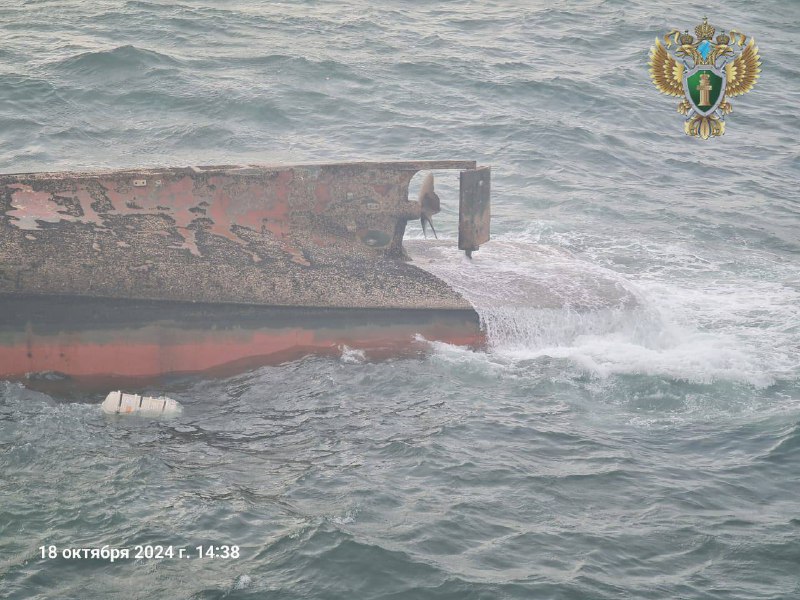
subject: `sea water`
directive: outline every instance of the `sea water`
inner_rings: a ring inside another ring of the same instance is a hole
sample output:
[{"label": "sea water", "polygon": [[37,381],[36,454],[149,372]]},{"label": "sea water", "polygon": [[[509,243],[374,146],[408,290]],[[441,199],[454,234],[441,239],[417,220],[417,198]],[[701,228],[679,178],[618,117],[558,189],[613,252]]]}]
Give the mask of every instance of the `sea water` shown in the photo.
[{"label": "sea water", "polygon": [[[35,0],[0,3],[0,170],[7,172],[201,164],[465,158],[492,165],[492,246],[432,267],[475,303],[490,341],[482,351],[431,342],[426,355],[373,362],[346,348],[340,359],[312,357],[223,379],[186,378],[142,393],[171,396],[185,407],[181,416],[165,420],[107,417],[98,409],[104,394],[65,398],[35,392],[17,383],[0,383],[0,598],[42,598],[787,599],[800,597],[800,122],[800,52],[797,48],[800,4],[781,0],[725,2],[709,9],[688,3],[597,0],[546,2],[315,2]],[[720,31],[734,28],[756,37],[765,64],[755,90],[733,100],[725,137],[706,141],[685,137],[676,99],[659,95],[648,79],[647,56],[654,39],[673,29],[692,29],[705,15]],[[46,549],[97,548],[156,545],[189,550],[189,558],[48,558]],[[436,173],[443,211],[433,219],[441,238],[456,243],[457,185],[452,174]],[[636,302],[610,307],[593,301],[597,280],[612,281]],[[544,281],[559,304],[538,309],[520,285]],[[209,546],[238,546],[237,558],[195,556]]]}]

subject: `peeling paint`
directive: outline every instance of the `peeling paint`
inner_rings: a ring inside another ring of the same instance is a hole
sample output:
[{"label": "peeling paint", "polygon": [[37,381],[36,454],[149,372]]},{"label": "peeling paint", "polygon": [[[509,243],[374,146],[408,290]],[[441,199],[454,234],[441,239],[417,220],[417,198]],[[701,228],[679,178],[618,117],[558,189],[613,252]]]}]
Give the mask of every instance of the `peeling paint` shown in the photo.
[{"label": "peeling paint", "polygon": [[14,268],[15,277],[0,279],[0,294],[53,294],[293,306],[464,308],[468,303],[448,285],[404,260],[402,242],[406,221],[420,218],[420,203],[408,201],[408,185],[414,174],[423,169],[475,169],[474,161],[419,161],[413,162],[231,167],[201,167],[89,173],[56,173],[0,175],[0,218],[0,258],[0,269]]}]

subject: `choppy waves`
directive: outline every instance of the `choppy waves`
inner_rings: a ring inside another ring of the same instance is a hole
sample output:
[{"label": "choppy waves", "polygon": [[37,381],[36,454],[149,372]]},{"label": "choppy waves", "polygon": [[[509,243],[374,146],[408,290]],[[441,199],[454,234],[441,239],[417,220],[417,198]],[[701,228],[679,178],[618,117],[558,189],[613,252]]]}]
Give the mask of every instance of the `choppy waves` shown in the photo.
[{"label": "choppy waves", "polygon": [[[474,5],[260,4],[41,1],[0,7],[0,170],[11,172],[105,167],[320,160],[466,158],[493,165],[493,245],[464,260],[454,251],[438,272],[474,301],[490,337],[485,352],[432,343],[430,356],[373,363],[346,347],[340,359],[308,359],[223,380],[175,380],[164,390],[187,406],[179,420],[161,422],[104,418],[96,408],[101,397],[53,398],[6,382],[0,389],[0,581],[10,597],[516,598],[788,598],[797,595],[797,457],[800,414],[800,223],[797,100],[796,6],[774,0],[758,4],[735,0],[710,21],[755,35],[764,54],[764,72],[754,92],[736,99],[725,138],[703,143],[685,138],[673,100],[659,96],[649,84],[645,57],[654,37],[703,17],[685,4],[654,6],[634,1],[528,6],[506,1]],[[240,561],[46,562],[36,557],[40,544],[65,546],[239,544],[244,554]],[[452,180],[436,175],[443,207],[436,229],[454,244],[458,195]],[[529,297],[532,289],[547,290],[546,299]]]},{"label": "choppy waves", "polygon": [[[169,392],[186,406],[181,418],[162,422],[103,417],[94,401],[66,404],[8,383],[2,391],[2,471],[7,485],[0,494],[4,589],[13,597],[57,591],[61,597],[101,594],[111,597],[181,594],[191,597],[284,595],[295,597],[407,596],[437,598],[487,595],[516,598],[549,593],[571,597],[659,596],[666,593],[701,597],[707,587],[725,579],[729,598],[757,597],[762,589],[781,596],[796,584],[790,565],[797,555],[793,478],[800,404],[762,400],[759,410],[735,408],[735,402],[754,402],[733,387],[725,404],[706,385],[682,388],[655,377],[600,385],[554,362],[479,359],[466,350],[444,348],[432,358],[374,363],[310,359],[225,380],[176,382]],[[244,547],[238,561],[123,561],[110,566],[99,563],[46,563],[37,558],[38,546],[167,543],[185,546],[230,542]]]}]

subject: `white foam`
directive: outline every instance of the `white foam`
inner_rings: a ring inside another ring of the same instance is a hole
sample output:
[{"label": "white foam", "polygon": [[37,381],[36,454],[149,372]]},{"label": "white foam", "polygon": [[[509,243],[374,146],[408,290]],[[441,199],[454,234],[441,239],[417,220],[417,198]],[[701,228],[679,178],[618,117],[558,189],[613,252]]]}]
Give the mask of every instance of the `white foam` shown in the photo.
[{"label": "white foam", "polygon": [[366,362],[366,356],[363,350],[351,348],[345,345],[340,345],[339,348],[341,352],[340,359],[342,363],[349,364],[358,364]]},{"label": "white foam", "polygon": [[448,282],[474,305],[487,334],[491,355],[512,360],[528,360],[546,357],[566,359],[585,372],[600,379],[619,374],[641,374],[699,383],[728,381],[766,388],[780,379],[792,379],[800,374],[800,291],[779,282],[753,279],[746,275],[720,277],[716,263],[674,243],[663,249],[650,242],[649,250],[658,258],[642,264],[660,265],[637,275],[625,276],[553,247],[523,241],[527,238],[542,239],[541,231],[524,232],[484,245],[471,262],[452,246],[411,250],[415,263]]},{"label": "white foam", "polygon": [[248,574],[243,574],[238,576],[235,581],[233,586],[233,590],[242,590],[248,588],[252,583],[252,579]]}]

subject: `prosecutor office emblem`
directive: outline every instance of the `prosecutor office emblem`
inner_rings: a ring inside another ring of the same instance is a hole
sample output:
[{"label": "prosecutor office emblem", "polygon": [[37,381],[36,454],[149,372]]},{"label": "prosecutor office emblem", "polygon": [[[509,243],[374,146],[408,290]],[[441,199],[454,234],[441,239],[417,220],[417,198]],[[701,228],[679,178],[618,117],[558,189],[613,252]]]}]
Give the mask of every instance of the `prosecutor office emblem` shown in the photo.
[{"label": "prosecutor office emblem", "polygon": [[[664,36],[665,47],[657,37],[651,50],[649,63],[651,79],[659,91],[670,96],[684,97],[678,106],[678,112],[686,116],[684,133],[704,139],[723,135],[725,130],[725,116],[733,110],[728,98],[744,94],[753,88],[761,71],[761,60],[754,39],[733,29],[728,36],[724,31],[713,41],[715,30],[704,17],[703,22],[695,28],[696,40],[687,30],[683,33],[673,30]],[[675,45],[674,56],[669,50]]]}]

